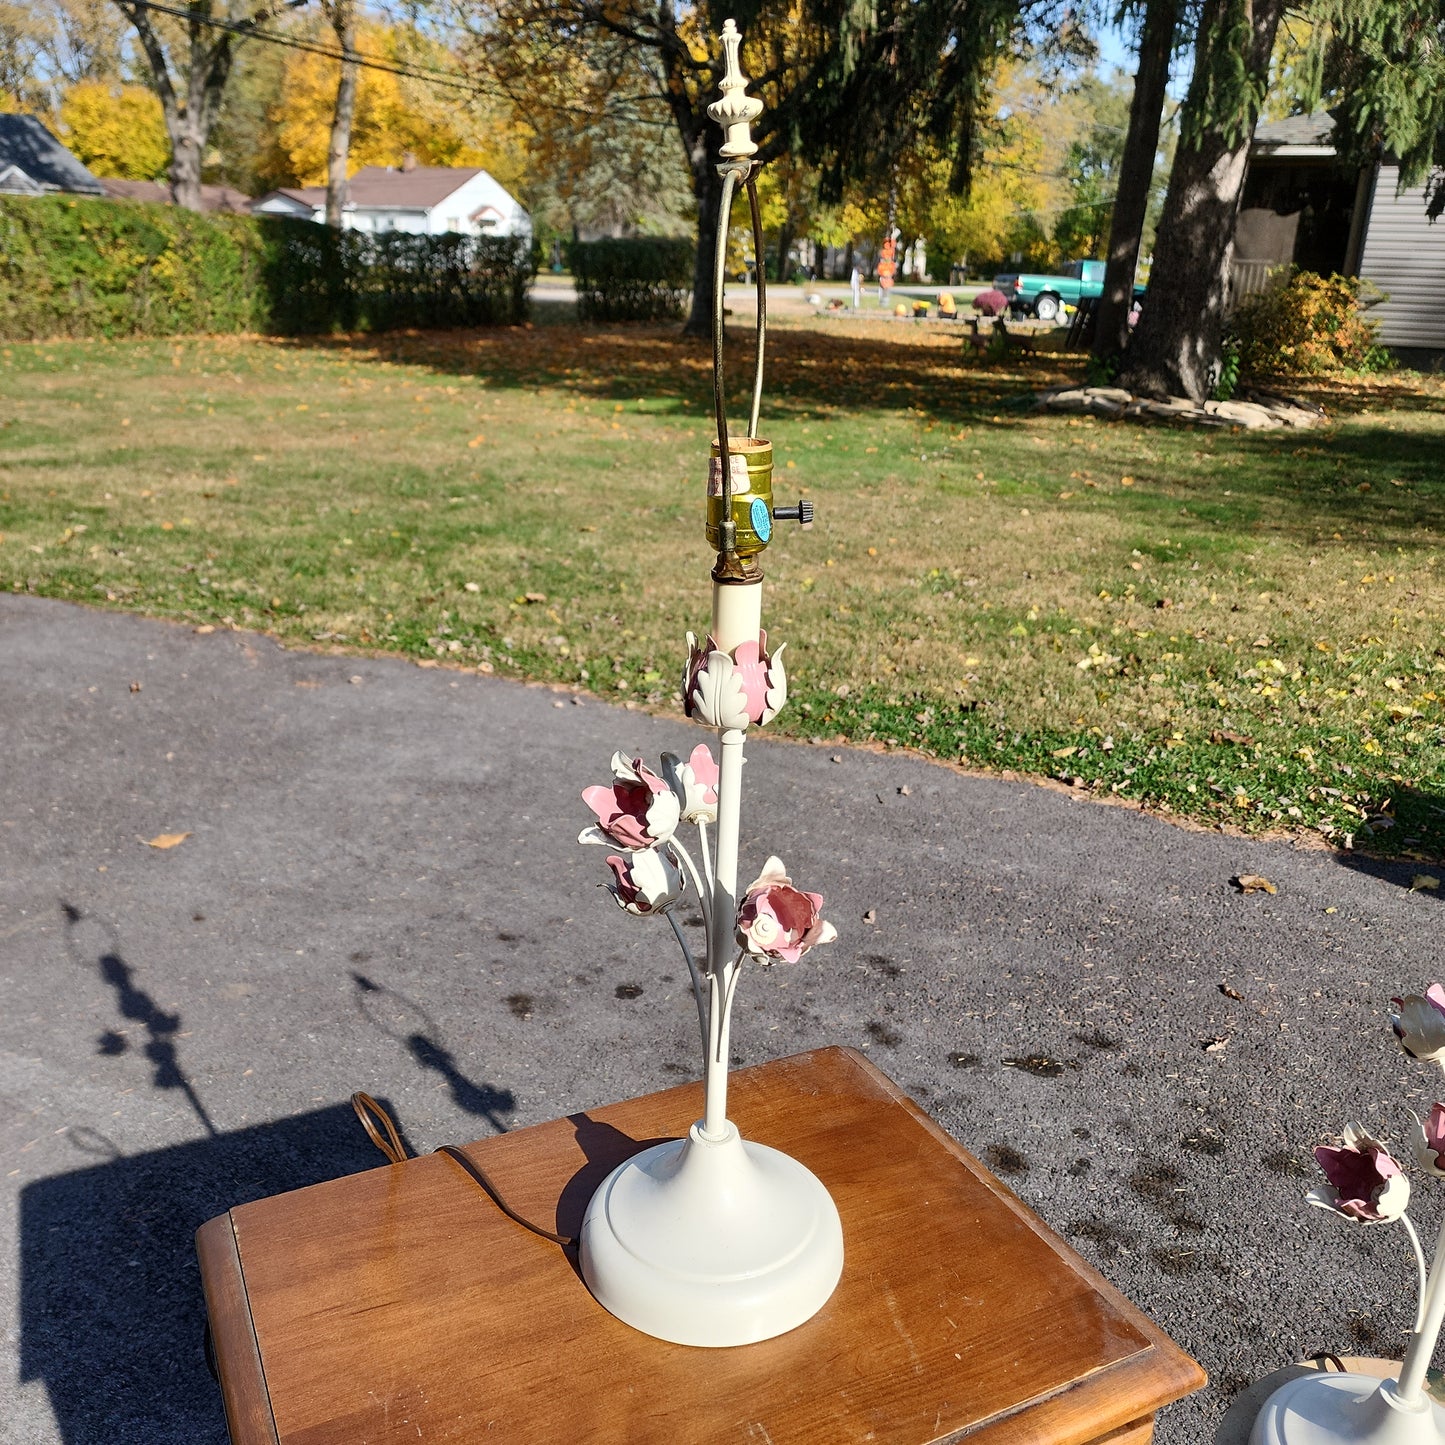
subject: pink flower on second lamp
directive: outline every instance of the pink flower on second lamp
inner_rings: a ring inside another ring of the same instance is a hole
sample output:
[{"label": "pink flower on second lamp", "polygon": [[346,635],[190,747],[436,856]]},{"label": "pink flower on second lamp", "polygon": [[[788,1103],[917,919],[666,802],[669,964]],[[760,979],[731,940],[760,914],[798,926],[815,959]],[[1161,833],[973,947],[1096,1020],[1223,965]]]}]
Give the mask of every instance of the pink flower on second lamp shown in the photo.
[{"label": "pink flower on second lamp", "polygon": [[680,804],[672,789],[638,759],[632,761],[619,751],[612,758],[614,780],[610,786],[593,786],[584,790],[581,797],[598,819],[597,825],[586,829],[579,835],[579,842],[618,846],[631,850],[648,848],[671,839],[679,821]]},{"label": "pink flower on second lamp", "polygon": [[718,728],[744,728],[750,723],[766,724],[784,707],[787,695],[786,674],[782,659],[786,644],[768,654],[766,632],[761,630],[757,641],[743,642],[730,654],[718,650],[711,636],[700,645],[693,633],[688,634],[689,657],[683,675],[683,699],[685,714]]},{"label": "pink flower on second lamp", "polygon": [[1314,1187],[1306,1197],[1309,1203],[1361,1222],[1389,1222],[1402,1217],[1411,1197],[1409,1180],[1383,1144],[1372,1138],[1358,1123],[1346,1126],[1341,1146],[1321,1146],[1314,1151],[1316,1160],[1328,1183]]},{"label": "pink flower on second lamp", "polygon": [[1421,1167],[1436,1177],[1445,1177],[1445,1105],[1438,1102],[1433,1105],[1425,1122],[1416,1117],[1412,1141],[1417,1160]]},{"label": "pink flower on second lamp", "polygon": [[1435,1062],[1445,1061],[1445,988],[1436,983],[1429,986],[1423,996],[1415,995],[1391,999],[1391,1021],[1395,1034],[1405,1052],[1417,1060]]},{"label": "pink flower on second lamp", "polygon": [[775,856],[769,858],[761,874],[749,887],[738,911],[736,929],[737,941],[749,954],[765,965],[776,961],[795,962],[812,947],[832,941],[837,937],[834,926],[821,918],[822,896],[794,888],[780,860]]}]

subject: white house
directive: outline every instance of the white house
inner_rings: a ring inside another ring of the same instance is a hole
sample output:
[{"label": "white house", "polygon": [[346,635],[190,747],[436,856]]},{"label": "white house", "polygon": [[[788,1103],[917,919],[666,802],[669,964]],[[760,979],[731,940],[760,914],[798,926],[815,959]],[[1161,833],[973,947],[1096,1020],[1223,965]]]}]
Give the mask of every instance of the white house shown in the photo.
[{"label": "white house", "polygon": [[[350,178],[348,201],[343,213],[343,227],[373,233],[396,231],[423,234],[455,233],[472,235],[531,236],[529,213],[485,169],[404,165],[400,168],[364,166]],[[322,187],[276,189],[251,203],[252,214],[289,216],[325,222],[326,189]]]}]

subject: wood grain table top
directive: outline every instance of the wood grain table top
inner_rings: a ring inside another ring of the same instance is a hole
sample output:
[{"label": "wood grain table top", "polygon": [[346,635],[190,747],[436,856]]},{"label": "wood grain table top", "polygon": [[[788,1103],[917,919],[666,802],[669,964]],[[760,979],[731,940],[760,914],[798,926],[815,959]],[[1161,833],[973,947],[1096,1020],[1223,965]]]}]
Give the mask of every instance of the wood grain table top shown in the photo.
[{"label": "wood grain table top", "polygon": [[[435,1154],[237,1207],[199,1230],[197,1246],[234,1445],[394,1445],[417,1441],[689,1445],[733,1440],[747,1445],[916,1445],[965,1439],[990,1445],[1063,1445],[1147,1441],[1154,1411],[1204,1383],[1200,1368],[861,1055],[834,1047],[735,1072],[728,1113],[746,1138],[786,1151],[813,1170],[832,1193],[842,1220],[846,1258],[841,1282],[823,1311],[795,1332],[757,1344],[714,1351],[659,1342],[624,1325],[591,1300],[570,1252],[510,1222],[455,1162]],[[615,1165],[647,1144],[682,1135],[702,1110],[696,1083],[487,1139],[465,1148],[519,1214],[563,1235],[576,1236],[591,1193]]]}]

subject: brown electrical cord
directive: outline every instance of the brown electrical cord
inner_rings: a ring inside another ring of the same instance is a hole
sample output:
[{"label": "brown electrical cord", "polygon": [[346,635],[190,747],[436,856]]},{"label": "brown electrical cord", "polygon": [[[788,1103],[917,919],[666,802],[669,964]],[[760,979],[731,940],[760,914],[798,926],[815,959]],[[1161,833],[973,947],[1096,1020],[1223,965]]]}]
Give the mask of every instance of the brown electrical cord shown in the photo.
[{"label": "brown electrical cord", "polygon": [[[388,1112],[369,1094],[359,1091],[352,1094],[350,1102],[369,1139],[387,1158],[391,1163],[401,1163],[409,1157],[405,1146]],[[377,1128],[378,1119],[385,1131],[385,1138]]]},{"label": "brown electrical cord", "polygon": [[[351,1096],[352,1106],[369,1138],[392,1164],[402,1163],[410,1157],[392,1119],[387,1110],[368,1094],[358,1091]],[[508,1218],[533,1233],[565,1248],[577,1245],[577,1239],[552,1232],[526,1219],[511,1208],[484,1172],[456,1146],[442,1145],[435,1152],[448,1156],[476,1183]]]}]

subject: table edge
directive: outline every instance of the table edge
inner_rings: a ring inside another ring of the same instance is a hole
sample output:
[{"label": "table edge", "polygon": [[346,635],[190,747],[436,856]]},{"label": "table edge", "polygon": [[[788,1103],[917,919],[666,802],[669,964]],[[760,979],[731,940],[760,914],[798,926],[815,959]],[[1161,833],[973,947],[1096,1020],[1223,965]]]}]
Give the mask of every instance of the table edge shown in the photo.
[{"label": "table edge", "polygon": [[230,1212],[205,1222],[197,1231],[195,1241],[207,1311],[215,1347],[213,1351],[228,1429],[233,1445],[280,1445],[271,1405]]},{"label": "table edge", "polygon": [[[1082,1257],[1072,1245],[1045,1222],[935,1120],[892,1079],[860,1051],[847,1046],[829,1045],[898,1103],[943,1146],[980,1179],[997,1199],[1056,1252],[1071,1270],[1115,1307],[1148,1340],[1148,1348],[1101,1368],[1082,1385],[1155,1355],[1173,1393],[1161,1398],[1154,1410],[1203,1388],[1209,1378],[1201,1365],[1188,1354],[1155,1322]],[[971,1429],[988,1428],[991,1421],[980,1421]]]}]

